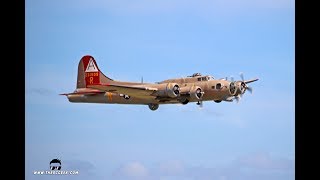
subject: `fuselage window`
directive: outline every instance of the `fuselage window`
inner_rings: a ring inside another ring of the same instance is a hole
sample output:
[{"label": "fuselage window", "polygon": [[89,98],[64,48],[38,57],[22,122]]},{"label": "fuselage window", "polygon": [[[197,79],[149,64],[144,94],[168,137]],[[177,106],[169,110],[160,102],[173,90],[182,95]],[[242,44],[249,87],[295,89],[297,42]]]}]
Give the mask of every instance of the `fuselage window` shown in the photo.
[{"label": "fuselage window", "polygon": [[216,89],[221,89],[221,84],[219,83],[217,84],[216,85]]}]

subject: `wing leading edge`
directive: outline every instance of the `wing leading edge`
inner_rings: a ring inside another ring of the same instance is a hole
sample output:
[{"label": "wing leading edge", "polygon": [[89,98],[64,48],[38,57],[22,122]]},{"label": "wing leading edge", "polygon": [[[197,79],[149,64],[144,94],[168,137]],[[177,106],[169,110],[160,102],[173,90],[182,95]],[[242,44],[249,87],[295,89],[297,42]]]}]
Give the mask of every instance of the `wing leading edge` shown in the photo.
[{"label": "wing leading edge", "polygon": [[156,88],[139,86],[115,85],[113,84],[94,84],[92,85],[88,85],[87,87],[95,89],[106,92],[115,92],[120,94],[124,94],[132,96],[150,96],[159,89]]}]

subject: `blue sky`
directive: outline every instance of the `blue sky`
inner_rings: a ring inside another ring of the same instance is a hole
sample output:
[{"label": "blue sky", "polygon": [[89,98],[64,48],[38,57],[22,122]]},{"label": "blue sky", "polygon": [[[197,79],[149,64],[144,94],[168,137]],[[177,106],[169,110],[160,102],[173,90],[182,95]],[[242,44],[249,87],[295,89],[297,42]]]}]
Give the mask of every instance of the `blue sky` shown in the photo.
[{"label": "blue sky", "polygon": [[[104,179],[127,180],[145,179],[152,180],[193,180],[197,179],[238,180],[254,180],[258,179],[291,180],[295,178],[295,114],[294,29],[294,0],[269,1],[265,0],[220,0],[216,1],[202,0],[195,1],[177,0],[131,1],[127,0],[53,1],[27,0],[25,20],[26,84],[26,117],[26,151],[25,176],[27,180],[36,179]],[[156,82],[170,78],[186,76],[198,72],[220,78],[232,76],[240,80],[239,73],[243,72],[246,79],[258,77],[259,81],[250,84],[254,94],[246,93],[239,103],[223,102],[219,104],[205,101],[202,110],[194,103],[183,105],[161,105],[157,111],[150,111],[148,107],[139,105],[77,104],[70,103],[61,93],[71,92],[75,89],[78,63],[82,55],[93,55],[103,73],[116,80],[139,81],[143,75],[144,82]],[[61,159],[63,170],[78,170],[80,175],[33,175],[34,170],[49,170],[49,162],[55,158]]]}]

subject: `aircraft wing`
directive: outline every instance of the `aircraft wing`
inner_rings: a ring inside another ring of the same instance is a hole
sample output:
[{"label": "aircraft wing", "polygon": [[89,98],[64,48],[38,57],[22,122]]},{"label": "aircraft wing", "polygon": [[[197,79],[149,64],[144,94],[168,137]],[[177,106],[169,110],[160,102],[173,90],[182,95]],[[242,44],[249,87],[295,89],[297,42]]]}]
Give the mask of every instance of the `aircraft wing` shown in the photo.
[{"label": "aircraft wing", "polygon": [[103,84],[95,84],[91,85],[88,85],[88,87],[96,89],[101,91],[110,92],[115,92],[120,94],[124,94],[132,96],[149,96],[153,93],[159,89],[155,88],[149,87],[133,86],[121,85]]}]

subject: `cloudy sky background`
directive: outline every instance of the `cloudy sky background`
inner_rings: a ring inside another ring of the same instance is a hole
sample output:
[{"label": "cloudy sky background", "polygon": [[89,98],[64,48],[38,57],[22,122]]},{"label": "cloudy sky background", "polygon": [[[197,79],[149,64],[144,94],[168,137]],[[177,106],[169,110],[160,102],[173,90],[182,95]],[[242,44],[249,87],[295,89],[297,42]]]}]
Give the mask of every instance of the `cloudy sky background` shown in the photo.
[{"label": "cloudy sky background", "polygon": [[[294,48],[294,1],[290,0],[211,0],[185,1],[179,0],[139,0],[135,1],[123,0],[112,1],[108,0],[86,0],[53,1],[27,0],[25,17],[26,51],[26,137],[26,179],[100,179],[133,180],[141,179],[156,180],[193,180],[197,179],[238,180],[292,180],[295,176],[295,135]],[[147,106],[98,104],[74,104],[57,94],[71,92],[75,89],[78,63],[82,56],[88,54],[94,56],[100,69],[108,76],[116,80],[139,81],[143,75],[144,82],[155,82],[169,78],[186,76],[198,72],[220,78],[232,76],[240,80],[239,73],[243,72],[246,79],[258,77],[259,81],[250,84],[253,88],[253,94],[246,93],[238,104],[225,102],[219,104],[205,101],[202,110],[194,103],[184,105],[163,105],[156,111],[150,111]],[[65,175],[33,175],[34,170],[49,170],[49,162],[56,157],[62,160],[62,170],[78,170],[80,174],[75,176]]]}]

